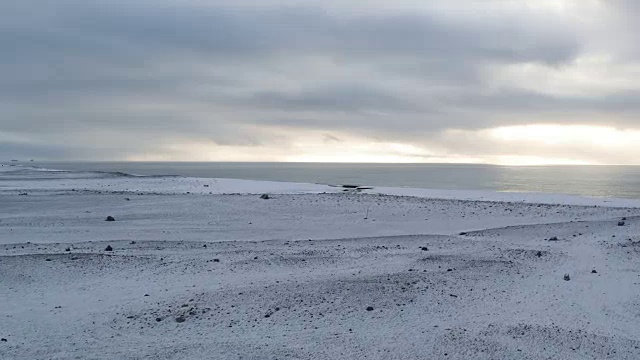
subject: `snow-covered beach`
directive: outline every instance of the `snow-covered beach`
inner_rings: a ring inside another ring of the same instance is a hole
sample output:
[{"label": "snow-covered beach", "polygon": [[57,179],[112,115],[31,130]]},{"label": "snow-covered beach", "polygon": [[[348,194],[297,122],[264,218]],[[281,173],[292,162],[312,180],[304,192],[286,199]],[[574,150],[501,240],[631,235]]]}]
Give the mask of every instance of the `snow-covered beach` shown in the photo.
[{"label": "snow-covered beach", "polygon": [[0,166],[0,338],[0,359],[551,359],[640,359],[639,293],[640,200],[591,198],[559,195],[377,188],[355,192],[338,186],[200,178],[128,176],[124,174],[60,172],[16,166]]}]

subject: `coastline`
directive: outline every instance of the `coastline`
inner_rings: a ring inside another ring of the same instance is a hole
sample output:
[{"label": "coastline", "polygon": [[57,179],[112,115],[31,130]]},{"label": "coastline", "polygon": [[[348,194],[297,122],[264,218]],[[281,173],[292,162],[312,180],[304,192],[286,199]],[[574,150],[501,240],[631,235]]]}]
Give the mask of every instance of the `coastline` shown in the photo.
[{"label": "coastline", "polygon": [[[0,174],[0,288],[7,290],[1,303],[0,358],[202,359],[348,359],[352,358],[545,359],[635,359],[640,357],[640,328],[636,320],[640,270],[636,268],[640,237],[640,206],[636,200],[588,198],[562,195],[386,188],[357,191],[323,185],[200,178],[119,176],[69,173],[26,173],[19,175]],[[270,193],[270,199],[260,199],[262,193]]]},{"label": "coastline", "polygon": [[[80,191],[97,193],[148,194],[178,195],[182,194],[203,195],[232,194],[309,194],[353,192],[369,194],[449,200],[504,202],[517,202],[533,204],[551,204],[640,208],[640,199],[632,199],[608,197],[597,197],[563,194],[523,192],[506,192],[487,190],[451,190],[399,187],[371,186],[367,184],[356,184],[367,189],[355,191],[340,184],[331,185],[280,181],[246,180],[242,179],[185,177],[173,175],[155,176],[136,175],[120,173],[90,172],[79,172],[21,166],[16,168],[38,172],[70,174],[72,176],[50,179],[46,177],[33,179],[27,182],[22,178],[15,179],[3,178],[2,175],[14,171],[16,167],[4,166],[0,168],[0,193],[23,192],[37,193]],[[74,178],[74,174],[85,174],[85,177]]]}]

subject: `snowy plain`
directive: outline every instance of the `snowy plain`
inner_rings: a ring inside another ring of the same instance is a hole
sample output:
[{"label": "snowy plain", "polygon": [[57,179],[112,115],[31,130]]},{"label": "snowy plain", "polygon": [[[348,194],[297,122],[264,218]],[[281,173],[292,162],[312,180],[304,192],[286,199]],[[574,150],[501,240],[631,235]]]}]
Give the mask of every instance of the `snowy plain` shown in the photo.
[{"label": "snowy plain", "polygon": [[558,195],[386,188],[357,191],[327,185],[177,177],[140,177],[123,174],[63,172],[4,165],[0,170],[0,338],[0,359],[640,359],[640,251],[640,201]]}]

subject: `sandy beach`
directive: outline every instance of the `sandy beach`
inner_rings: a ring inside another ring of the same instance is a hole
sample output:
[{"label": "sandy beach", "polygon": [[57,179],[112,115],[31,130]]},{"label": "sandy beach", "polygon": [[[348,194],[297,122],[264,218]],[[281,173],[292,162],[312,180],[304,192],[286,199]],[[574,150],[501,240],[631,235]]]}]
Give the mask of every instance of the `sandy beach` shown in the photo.
[{"label": "sandy beach", "polygon": [[380,188],[357,191],[327,185],[168,177],[139,177],[120,174],[58,172],[6,166],[0,169],[0,359],[640,359],[640,252],[640,201],[532,194]]}]

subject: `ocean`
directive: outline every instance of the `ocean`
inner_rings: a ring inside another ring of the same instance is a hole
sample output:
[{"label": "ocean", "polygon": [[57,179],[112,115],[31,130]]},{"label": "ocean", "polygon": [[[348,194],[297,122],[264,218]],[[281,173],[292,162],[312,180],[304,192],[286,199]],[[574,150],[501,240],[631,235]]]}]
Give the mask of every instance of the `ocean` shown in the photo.
[{"label": "ocean", "polygon": [[488,190],[506,192],[532,192],[640,199],[640,166],[502,166],[465,164],[375,164],[311,163],[235,163],[201,162],[19,162],[14,164],[79,172],[89,172],[122,173],[149,176],[176,176],[300,182],[339,185],[360,185],[460,190]]}]

